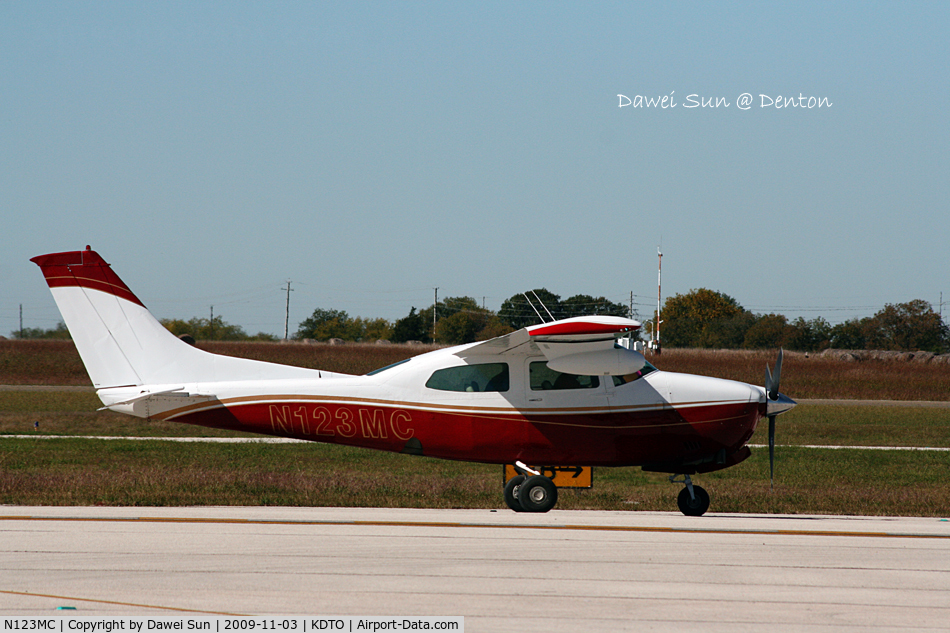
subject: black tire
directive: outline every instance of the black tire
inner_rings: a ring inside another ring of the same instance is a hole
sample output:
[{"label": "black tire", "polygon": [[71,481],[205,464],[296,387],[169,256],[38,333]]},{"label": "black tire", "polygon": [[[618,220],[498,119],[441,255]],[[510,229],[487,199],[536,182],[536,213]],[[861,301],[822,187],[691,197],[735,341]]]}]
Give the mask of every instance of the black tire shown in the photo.
[{"label": "black tire", "polygon": [[518,499],[523,509],[528,512],[546,512],[553,508],[557,501],[558,494],[557,488],[548,477],[537,475],[528,478],[520,486],[518,492]]},{"label": "black tire", "polygon": [[689,516],[701,516],[708,510],[710,503],[710,498],[708,493],[701,487],[693,485],[693,490],[695,498],[691,499],[688,489],[684,487],[679,494],[677,500],[679,508],[684,515]]},{"label": "black tire", "polygon": [[524,475],[517,475],[508,481],[504,489],[504,500],[508,507],[516,512],[521,512],[525,511],[518,498],[518,495],[520,487],[524,482],[526,478]]}]

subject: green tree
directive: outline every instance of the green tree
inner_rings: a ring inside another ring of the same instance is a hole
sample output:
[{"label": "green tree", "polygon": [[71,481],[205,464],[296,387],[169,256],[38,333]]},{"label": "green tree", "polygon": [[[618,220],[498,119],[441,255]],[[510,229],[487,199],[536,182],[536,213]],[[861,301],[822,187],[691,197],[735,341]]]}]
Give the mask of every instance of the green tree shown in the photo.
[{"label": "green tree", "polygon": [[745,312],[735,299],[721,292],[700,288],[685,294],[677,294],[668,298],[664,304],[661,316],[662,322],[660,326],[661,342],[666,347],[698,347],[715,345],[720,338],[715,335],[715,328],[723,324],[713,325],[708,333],[703,332],[713,324],[724,319],[731,319]]},{"label": "green tree", "polygon": [[514,331],[514,329],[503,323],[496,314],[492,314],[489,318],[486,324],[476,335],[476,341],[482,341],[505,335]]},{"label": "green tree", "polygon": [[[464,296],[462,297],[447,297],[436,305],[437,313],[437,322],[447,319],[461,312],[467,312],[479,315],[488,313],[488,311],[482,308],[474,298]],[[457,339],[453,336],[446,340],[439,336],[438,329],[433,333],[433,305],[420,311],[420,316],[426,328],[426,337],[439,343],[446,343],[450,344]]]},{"label": "green tree", "polygon": [[[560,297],[544,288],[539,288],[514,295],[503,302],[499,311],[498,316],[502,323],[516,330],[549,320],[548,310],[555,319],[564,318],[564,313],[561,307]],[[525,294],[530,298],[530,302],[525,298]],[[541,313],[541,319],[537,314]]]},{"label": "green tree", "polygon": [[322,341],[326,341],[332,338],[347,338],[348,333],[347,328],[350,319],[346,311],[316,308],[310,317],[300,323],[294,338],[299,339],[312,339]]},{"label": "green tree", "polygon": [[449,297],[439,306],[438,319],[436,326],[434,340],[440,343],[449,344],[461,344],[474,342],[479,332],[487,326],[494,313],[481,307],[473,297]]},{"label": "green tree", "polygon": [[424,341],[428,338],[426,325],[421,316],[416,312],[416,308],[412,307],[409,314],[395,322],[390,340],[397,343],[403,343],[412,340]]},{"label": "green tree", "polygon": [[731,317],[726,317],[710,321],[699,334],[697,346],[706,348],[727,349],[736,349],[742,347],[748,331],[756,322],[756,316],[747,311],[742,311]]},{"label": "green tree", "polygon": [[344,331],[344,336],[338,337],[346,340],[357,341],[374,341],[382,339],[389,340],[392,333],[392,326],[387,320],[382,318],[370,319],[365,319],[361,317],[346,320]]},{"label": "green tree", "polygon": [[466,311],[455,313],[438,321],[435,330],[435,340],[445,344],[454,345],[475,342],[477,334],[487,322],[487,317]]},{"label": "green tree", "polygon": [[220,317],[215,316],[213,320],[195,317],[187,321],[180,319],[164,319],[160,321],[169,331],[178,336],[187,334],[198,340],[238,341],[250,338],[240,326],[227,323]]},{"label": "green tree", "polygon": [[565,318],[600,315],[625,317],[629,317],[629,309],[626,305],[612,302],[604,297],[593,297],[589,295],[575,295],[560,302],[560,306]]},{"label": "green tree", "polygon": [[11,337],[15,339],[71,339],[68,329],[63,322],[59,322],[56,327],[51,329],[33,328],[26,328],[11,332]]},{"label": "green tree", "polygon": [[896,304],[886,304],[884,308],[873,316],[869,324],[871,326],[866,344],[869,349],[942,352],[946,350],[948,343],[948,329],[940,317],[926,301],[918,299],[906,303]]},{"label": "green tree", "polygon": [[828,322],[819,316],[811,321],[799,317],[789,325],[783,345],[787,349],[799,351],[816,351],[828,348],[831,344],[832,334],[832,328]]},{"label": "green tree", "polygon": [[773,349],[784,347],[789,327],[787,319],[784,315],[770,314],[766,315],[758,315],[745,333],[741,346],[749,349]]},{"label": "green tree", "polygon": [[856,350],[867,349],[868,339],[868,335],[871,329],[871,317],[867,317],[860,319],[851,319],[831,327],[830,346],[839,349],[851,349]]}]

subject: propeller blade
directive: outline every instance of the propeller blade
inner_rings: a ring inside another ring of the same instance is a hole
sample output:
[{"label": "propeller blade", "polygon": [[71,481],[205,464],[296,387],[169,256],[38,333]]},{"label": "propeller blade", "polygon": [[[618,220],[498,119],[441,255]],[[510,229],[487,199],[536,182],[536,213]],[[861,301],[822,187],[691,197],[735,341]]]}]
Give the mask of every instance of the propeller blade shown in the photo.
[{"label": "propeller blade", "polygon": [[780,385],[781,370],[783,355],[783,351],[781,348],[776,362],[774,376],[769,370],[768,365],[766,369],[766,389],[768,393],[768,398],[775,401],[778,397]]},{"label": "propeller blade", "polygon": [[770,475],[770,492],[774,490],[774,455],[775,433],[775,414],[767,417],[769,422],[768,433],[769,455]]},{"label": "propeller blade", "polygon": [[775,436],[775,419],[777,415],[795,406],[795,402],[779,393],[783,353],[783,349],[780,349],[775,366],[774,375],[766,365],[765,387],[767,399],[769,457],[770,475],[770,492],[774,491],[774,458]]}]

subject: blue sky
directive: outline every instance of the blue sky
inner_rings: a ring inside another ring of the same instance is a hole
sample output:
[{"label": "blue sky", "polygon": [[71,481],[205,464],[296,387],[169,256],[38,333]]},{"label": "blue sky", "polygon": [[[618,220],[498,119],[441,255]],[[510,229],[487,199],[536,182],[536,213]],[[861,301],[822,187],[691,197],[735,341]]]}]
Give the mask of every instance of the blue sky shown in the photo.
[{"label": "blue sky", "polygon": [[[663,297],[703,287],[725,292],[753,311],[841,321],[920,297],[937,306],[948,280],[950,104],[950,5],[885,3],[350,3],[46,2],[0,2],[0,335],[17,329],[21,303],[26,327],[53,327],[61,319],[31,256],[92,245],[158,317],[219,316],[252,332],[283,333],[286,280],[292,280],[291,331],[317,307],[346,310],[351,316],[397,318],[432,303],[433,296],[473,296],[494,310],[512,294],[541,285],[564,297],[583,292],[626,303],[632,290],[644,318],[655,301],[657,246],[663,244]],[[763,108],[761,95],[824,98],[830,108]],[[671,96],[672,109],[618,107],[618,95]],[[730,105],[688,108],[690,95]],[[736,101],[745,92],[753,98],[744,111]]]}]

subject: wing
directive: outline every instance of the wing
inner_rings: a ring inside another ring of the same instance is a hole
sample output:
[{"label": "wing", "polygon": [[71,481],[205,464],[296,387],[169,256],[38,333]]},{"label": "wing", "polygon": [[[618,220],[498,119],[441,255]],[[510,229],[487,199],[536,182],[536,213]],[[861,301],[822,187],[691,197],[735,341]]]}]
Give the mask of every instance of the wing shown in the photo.
[{"label": "wing", "polygon": [[488,340],[460,350],[457,355],[464,358],[495,355],[510,356],[526,356],[541,353],[548,359],[548,366],[556,371],[579,375],[627,375],[640,370],[646,361],[641,353],[615,345],[616,339],[625,334],[636,331],[642,326],[639,322],[625,318],[608,316],[587,316],[567,319],[531,326],[507,335]]}]

